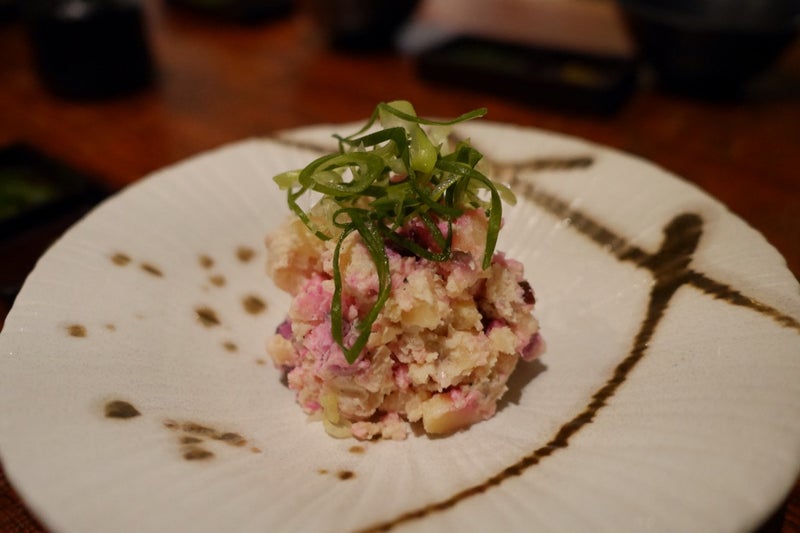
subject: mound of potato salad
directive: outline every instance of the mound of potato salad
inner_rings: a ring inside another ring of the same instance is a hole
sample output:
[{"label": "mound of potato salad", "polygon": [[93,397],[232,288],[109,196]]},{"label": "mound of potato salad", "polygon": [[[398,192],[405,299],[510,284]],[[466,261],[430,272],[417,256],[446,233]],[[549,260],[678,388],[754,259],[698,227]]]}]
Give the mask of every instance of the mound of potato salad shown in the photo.
[{"label": "mound of potato salad", "polygon": [[[286,172],[275,177],[293,213],[282,226],[267,236],[268,273],[276,285],[293,297],[285,319],[268,341],[268,351],[305,412],[320,419],[330,436],[361,439],[405,439],[414,425],[433,435],[450,433],[491,417],[519,360],[532,361],[544,350],[534,312],[534,291],[524,276],[523,265],[494,249],[502,222],[502,204],[515,202],[512,192],[477,170],[482,155],[465,141],[450,145],[446,130],[449,126],[485,115],[482,108],[445,122],[420,119],[408,101],[379,104],[363,128],[349,137],[338,136],[339,150],[316,159],[303,169]],[[300,209],[299,198],[312,193],[319,199],[309,210]]]}]

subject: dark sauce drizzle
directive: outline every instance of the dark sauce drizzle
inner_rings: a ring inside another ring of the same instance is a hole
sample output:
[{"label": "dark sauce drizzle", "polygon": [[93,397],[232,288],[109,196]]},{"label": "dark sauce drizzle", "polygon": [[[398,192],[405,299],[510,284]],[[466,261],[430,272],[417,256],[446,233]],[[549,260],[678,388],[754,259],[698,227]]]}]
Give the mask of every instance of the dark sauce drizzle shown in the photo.
[{"label": "dark sauce drizzle", "polygon": [[[586,169],[594,163],[593,158],[586,156],[560,158],[549,157],[512,164],[489,162],[493,174],[501,177],[519,194],[556,217],[571,220],[571,227],[600,246],[622,262],[630,262],[651,272],[654,278],[646,313],[627,356],[617,365],[608,381],[592,395],[589,403],[580,413],[564,424],[548,442],[482,483],[471,486],[443,500],[409,511],[389,520],[364,528],[363,532],[389,531],[395,527],[451,508],[463,501],[498,486],[506,480],[520,475],[554,453],[567,447],[571,438],[586,425],[592,422],[601,409],[605,407],[633,369],[646,353],[648,346],[676,291],[684,285],[692,286],[705,293],[732,305],[745,307],[771,318],[781,326],[800,331],[800,321],[768,305],[746,296],[731,286],[717,281],[688,267],[703,232],[703,220],[698,214],[684,213],[673,218],[663,230],[664,238],[658,251],[651,253],[631,244],[627,240],[585,214],[569,207],[567,202],[538,188],[531,183],[520,179],[519,171]],[[323,150],[308,144],[285,142],[299,148]]]},{"label": "dark sauce drizzle", "polygon": [[[692,255],[688,253],[685,258],[680,255],[686,252],[680,249],[661,250],[652,256],[640,248],[630,244],[624,239],[588,216],[573,209],[563,200],[539,189],[529,182],[522,182],[517,173],[513,173],[509,182],[510,186],[526,198],[555,216],[564,219],[569,218],[573,228],[599,245],[621,261],[630,262],[653,271],[658,282],[658,274],[653,267],[652,262],[659,260],[667,262],[671,256],[677,261],[686,260],[685,277],[682,282],[698,289],[702,292],[733,305],[745,307],[769,317],[780,325],[800,332],[800,321],[764,303],[743,294],[731,286],[713,279],[688,267]],[[697,232],[702,233],[702,220],[696,215],[691,215],[697,218]],[[682,215],[676,218],[690,216]]]}]

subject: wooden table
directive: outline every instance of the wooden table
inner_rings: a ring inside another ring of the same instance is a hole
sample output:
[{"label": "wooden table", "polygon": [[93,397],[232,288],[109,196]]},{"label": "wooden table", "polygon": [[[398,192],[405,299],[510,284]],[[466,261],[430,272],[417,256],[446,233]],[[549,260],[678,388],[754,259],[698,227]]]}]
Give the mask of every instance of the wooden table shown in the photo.
[{"label": "wooden table", "polygon": [[[782,253],[795,277],[800,276],[800,45],[796,42],[777,66],[739,101],[710,103],[664,94],[644,84],[619,114],[603,118],[570,114],[505,100],[499,97],[438,86],[419,80],[411,57],[391,53],[351,54],[329,50],[302,9],[287,18],[249,27],[194,17],[151,0],[146,3],[150,38],[158,67],[158,82],[150,89],[122,99],[97,103],[75,103],[60,100],[43,91],[31,66],[30,54],[21,23],[0,26],[0,144],[23,140],[72,165],[103,178],[107,183],[119,188],[163,166],[227,142],[312,123],[349,121],[365,118],[376,102],[400,98],[412,100],[420,113],[451,117],[476,107],[488,106],[490,120],[518,123],[579,136],[645,157],[688,179],[729,206],[731,210],[761,232]],[[534,0],[502,0],[484,9],[478,18],[451,7],[455,0],[424,3],[418,19],[487,33],[500,32],[520,39],[627,53],[631,48],[612,6],[603,2],[547,2],[540,5]],[[0,474],[0,531],[41,531]],[[800,532],[800,484],[762,531]],[[0,306],[0,324],[8,311]]]}]

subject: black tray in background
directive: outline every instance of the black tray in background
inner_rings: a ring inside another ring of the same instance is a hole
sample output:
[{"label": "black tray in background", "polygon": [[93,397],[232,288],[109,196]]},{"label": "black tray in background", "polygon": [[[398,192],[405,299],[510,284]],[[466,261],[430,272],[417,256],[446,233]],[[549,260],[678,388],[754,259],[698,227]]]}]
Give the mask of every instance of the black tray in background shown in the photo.
[{"label": "black tray in background", "polygon": [[486,93],[510,98],[523,103],[563,111],[591,114],[611,114],[617,111],[627,102],[637,83],[638,67],[635,58],[558,49],[462,35],[423,51],[416,56],[416,67],[420,78],[457,88],[481,91]]}]

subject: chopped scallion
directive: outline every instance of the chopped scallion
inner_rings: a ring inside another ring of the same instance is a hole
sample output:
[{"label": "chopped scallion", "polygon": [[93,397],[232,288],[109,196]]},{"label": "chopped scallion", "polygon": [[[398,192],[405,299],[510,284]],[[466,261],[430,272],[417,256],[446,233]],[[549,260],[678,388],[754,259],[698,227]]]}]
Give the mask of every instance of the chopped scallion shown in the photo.
[{"label": "chopped scallion", "polygon": [[[386,245],[406,251],[418,257],[433,261],[451,260],[453,222],[468,209],[483,208],[489,218],[482,267],[490,267],[502,220],[502,200],[512,204],[515,200],[512,191],[494,182],[476,168],[483,155],[464,141],[459,142],[451,152],[446,152],[441,145],[436,145],[422,126],[445,127],[486,115],[486,108],[477,109],[451,120],[437,121],[418,117],[412,105],[405,100],[378,104],[367,123],[356,133],[346,137],[337,136],[340,150],[314,160],[303,169],[285,172],[273,178],[280,188],[287,191],[287,204],[314,235],[323,240],[336,239],[333,260],[334,293],[331,308],[332,337],[341,348],[348,362],[353,363],[366,346],[372,327],[390,294],[391,280]],[[356,232],[369,252],[376,269],[379,285],[375,302],[363,318],[345,327],[342,299],[344,289],[339,254],[346,238]],[[310,214],[300,207],[298,199],[311,191],[323,194],[325,200],[335,204],[330,221],[322,229],[315,224]],[[425,245],[403,235],[401,229],[412,220],[423,224],[431,236],[432,243]],[[371,131],[377,122],[383,129]],[[447,229],[443,232],[441,222]]]}]

